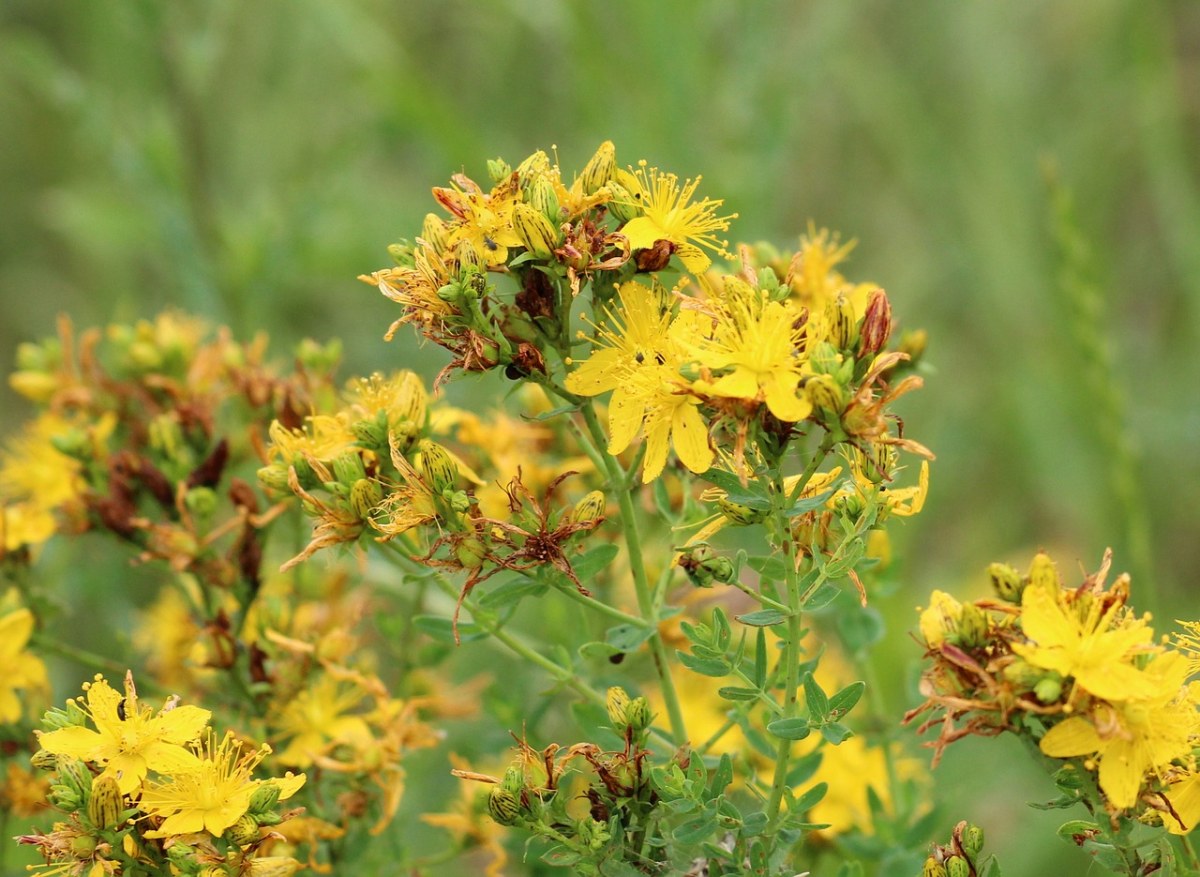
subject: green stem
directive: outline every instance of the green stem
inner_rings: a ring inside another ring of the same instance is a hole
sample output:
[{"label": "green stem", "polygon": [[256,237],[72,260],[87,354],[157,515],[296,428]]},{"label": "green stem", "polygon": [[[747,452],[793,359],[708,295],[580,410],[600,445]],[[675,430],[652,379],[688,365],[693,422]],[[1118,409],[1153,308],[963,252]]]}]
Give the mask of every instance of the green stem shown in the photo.
[{"label": "green stem", "polygon": [[[596,612],[619,622],[643,628],[651,626],[643,618],[627,613],[594,598],[583,595],[578,589],[568,583],[560,586],[556,586],[555,590],[570,599]],[[541,582],[541,580],[533,576],[525,575],[530,581]]]},{"label": "green stem", "polygon": [[[674,741],[680,747],[688,741],[683,714],[675,688],[664,643],[658,629],[653,597],[645,566],[637,520],[631,492],[619,489],[626,475],[617,459],[610,455],[605,455],[604,462],[610,483],[617,488],[622,526],[640,613],[646,624],[654,626],[655,631],[648,641],[653,658]],[[603,444],[604,435],[590,399],[580,409],[589,432],[597,446]]]},{"label": "green stem", "polygon": [[[790,493],[785,492],[782,471],[777,467],[774,474],[775,484],[772,507],[778,547],[783,551],[788,604],[787,633],[782,660],[785,670],[785,695],[783,707],[784,718],[795,718],[799,711],[799,652],[802,635],[802,611],[804,599],[800,591],[798,573],[796,567],[796,549],[787,513],[816,473],[833,446],[833,437],[827,433],[819,448],[808,462],[799,480]],[[766,811],[771,831],[777,830],[781,807],[791,760],[792,740],[781,739],[778,745],[773,780]]]}]

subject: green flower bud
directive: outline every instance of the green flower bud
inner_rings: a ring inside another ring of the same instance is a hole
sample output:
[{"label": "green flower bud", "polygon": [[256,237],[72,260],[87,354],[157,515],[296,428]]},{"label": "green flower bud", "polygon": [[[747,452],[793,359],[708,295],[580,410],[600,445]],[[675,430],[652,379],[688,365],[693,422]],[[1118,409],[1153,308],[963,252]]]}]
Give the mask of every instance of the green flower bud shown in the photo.
[{"label": "green flower bud", "polygon": [[388,447],[388,434],[389,430],[388,413],[380,409],[373,417],[357,421],[351,424],[350,428],[357,441],[365,447],[373,450],[380,451]]},{"label": "green flower bud", "polygon": [[950,855],[945,863],[946,869],[947,877],[971,877],[971,867],[968,861],[963,857],[956,855]]},{"label": "green flower bud", "polygon": [[190,512],[201,520],[207,520],[214,514],[217,509],[219,502],[218,495],[209,487],[196,487],[187,491],[184,498],[185,505]]},{"label": "green flower bud", "polygon": [[478,569],[483,563],[488,553],[487,548],[482,540],[474,536],[469,536],[458,543],[455,550],[457,558],[464,569]]},{"label": "green flower bud", "polygon": [[276,465],[262,467],[257,470],[257,478],[264,487],[274,491],[290,491],[287,469]]},{"label": "green flower bud", "polygon": [[257,786],[250,799],[249,806],[249,812],[257,814],[272,810],[279,800],[280,790],[278,784],[272,781],[266,781]]},{"label": "green flower bud", "polygon": [[85,806],[85,802],[73,789],[61,784],[53,784],[50,788],[48,798],[52,806],[65,812],[71,812]]},{"label": "green flower bud", "polygon": [[1062,679],[1056,675],[1043,678],[1035,685],[1033,690],[1036,697],[1043,703],[1052,703],[1057,701],[1061,697],[1062,691]]},{"label": "green flower bud", "polygon": [[612,141],[604,141],[586,165],[580,175],[579,180],[584,194],[589,195],[593,194],[612,180],[616,169],[615,154],[615,147]]},{"label": "green flower bud", "polygon": [[122,797],[117,779],[109,775],[102,775],[93,781],[90,798],[87,803],[87,816],[92,825],[99,830],[108,830],[118,826],[121,820],[123,809]]},{"label": "green flower bud", "polygon": [[594,819],[589,816],[579,820],[576,825],[577,833],[581,841],[591,850],[601,850],[611,838],[607,825]]},{"label": "green flower bud", "polygon": [[487,804],[488,813],[497,823],[507,826],[512,826],[518,822],[520,815],[520,802],[516,795],[500,787],[494,787],[488,795]]},{"label": "green flower bud", "polygon": [[727,584],[732,583],[735,573],[734,563],[727,557],[723,556],[718,556],[702,561],[700,566],[705,576],[718,583]]},{"label": "green flower bud", "polygon": [[457,307],[462,297],[462,285],[456,280],[440,286],[436,293],[439,299],[453,306]]},{"label": "green flower bud", "polygon": [[742,525],[750,525],[762,522],[769,516],[769,512],[757,510],[743,504],[733,502],[724,497],[717,499],[717,507],[725,517],[735,523]]},{"label": "green flower bud", "polygon": [[516,762],[508,766],[502,779],[499,785],[500,788],[515,796],[521,795],[525,787],[525,781],[524,772],[520,763]]},{"label": "green flower bud", "polygon": [[458,467],[445,448],[431,440],[425,439],[418,443],[418,450],[421,456],[421,470],[426,480],[435,493],[439,494],[448,487],[452,487],[458,476]]},{"label": "green flower bud", "polygon": [[530,184],[527,196],[528,204],[543,215],[555,228],[561,220],[561,206],[553,184],[545,177],[539,176]]},{"label": "green flower bud", "polygon": [[986,643],[989,629],[989,620],[985,612],[972,602],[963,605],[962,610],[958,623],[959,638],[962,645],[969,648],[978,648]]},{"label": "green flower bud", "polygon": [[989,565],[987,571],[993,587],[1000,599],[1016,604],[1020,604],[1024,588],[1024,583],[1018,571],[1010,565],[996,562]]},{"label": "green flower bud", "polygon": [[407,241],[387,245],[387,251],[389,255],[398,266],[413,267],[415,263],[413,248]]},{"label": "green flower bud", "polygon": [[464,490],[452,490],[448,488],[443,491],[443,498],[447,503],[453,512],[461,515],[465,514],[470,510],[471,502],[470,498]]},{"label": "green flower bud", "polygon": [[627,692],[621,686],[614,686],[607,689],[606,696],[606,708],[609,720],[615,728],[623,728],[628,724],[627,715],[627,710],[630,700]]},{"label": "green flower bud", "polygon": [[74,792],[81,802],[88,802],[93,783],[93,776],[90,770],[83,761],[67,756],[60,756],[56,765],[60,783]]},{"label": "green flower bud", "polygon": [[512,175],[512,169],[508,162],[500,158],[487,160],[487,166],[489,177],[493,184],[498,184]]},{"label": "green flower bud", "polygon": [[628,725],[635,732],[643,730],[649,726],[653,718],[648,701],[645,697],[639,696],[631,700],[626,708],[626,717]]},{"label": "green flower bud", "polygon": [[340,455],[333,461],[332,468],[335,479],[344,486],[349,487],[359,480],[366,478],[366,472],[361,455],[355,452],[347,452]]},{"label": "green flower bud", "polygon": [[984,830],[979,826],[972,824],[968,824],[964,829],[961,836],[961,843],[964,850],[972,860],[976,860],[984,845]]},{"label": "green flower bud", "polygon": [[306,459],[301,458],[291,461],[291,468],[295,470],[298,483],[305,490],[312,490],[320,486],[320,481],[311,464]]},{"label": "green flower bud", "polygon": [[240,847],[249,845],[259,839],[260,834],[259,825],[254,816],[249,813],[245,813],[231,826],[226,830],[224,835],[227,840]]},{"label": "green flower bud", "polygon": [[636,202],[629,190],[613,179],[605,187],[610,193],[610,198],[606,205],[610,214],[622,225],[642,214],[642,208]]},{"label": "green flower bud", "polygon": [[76,857],[83,860],[89,859],[94,855],[97,845],[97,840],[89,835],[80,835],[73,838],[70,845],[71,853]]}]

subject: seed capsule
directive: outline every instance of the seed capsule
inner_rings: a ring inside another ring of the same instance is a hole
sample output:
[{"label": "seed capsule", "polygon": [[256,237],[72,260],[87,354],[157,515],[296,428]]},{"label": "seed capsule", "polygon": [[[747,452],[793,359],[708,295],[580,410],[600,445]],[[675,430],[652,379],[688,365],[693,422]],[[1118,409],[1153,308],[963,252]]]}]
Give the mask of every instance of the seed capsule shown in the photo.
[{"label": "seed capsule", "polygon": [[225,831],[225,837],[232,843],[240,847],[248,845],[257,840],[260,836],[259,825],[254,816],[246,812],[231,826]]},{"label": "seed capsule", "polygon": [[509,826],[514,825],[518,820],[520,813],[520,806],[518,798],[512,793],[500,787],[494,787],[488,797],[487,806],[489,814],[499,824]]},{"label": "seed capsule", "polygon": [[276,782],[265,782],[257,787],[250,798],[249,809],[252,813],[260,813],[272,810],[280,798],[280,788]]}]

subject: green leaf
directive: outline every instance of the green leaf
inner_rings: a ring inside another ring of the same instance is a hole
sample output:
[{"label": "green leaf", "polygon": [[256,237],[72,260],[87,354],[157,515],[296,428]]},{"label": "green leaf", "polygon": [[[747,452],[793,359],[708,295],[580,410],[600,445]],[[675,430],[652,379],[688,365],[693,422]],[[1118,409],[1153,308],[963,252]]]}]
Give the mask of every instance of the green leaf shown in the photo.
[{"label": "green leaf", "polygon": [[714,645],[723,652],[728,647],[732,634],[731,627],[726,613],[719,606],[713,609],[712,618],[715,639]]},{"label": "green leaf", "polygon": [[793,507],[784,513],[788,517],[794,517],[823,507],[826,503],[836,492],[845,479],[839,479],[827,490],[813,496],[800,498]]},{"label": "green leaf", "polygon": [[794,761],[787,774],[786,781],[789,787],[796,787],[802,785],[812,778],[818,770],[823,759],[823,754],[819,748]]},{"label": "green leaf", "polygon": [[658,478],[653,483],[652,494],[656,509],[661,517],[668,521],[674,522],[678,516],[676,511],[672,508],[670,496],[666,484],[666,479]]},{"label": "green leaf", "polygon": [[774,555],[767,556],[752,556],[747,558],[747,564],[763,577],[776,580],[782,580],[786,578],[786,567],[782,559]]},{"label": "green leaf", "polygon": [[764,609],[736,616],[736,620],[746,625],[760,628],[772,626],[785,622],[789,616],[775,609]]},{"label": "green leaf", "polygon": [[676,655],[683,665],[694,672],[707,676],[718,678],[729,675],[731,669],[727,662],[722,659],[700,657],[677,650]]},{"label": "green leaf", "polygon": [[1098,824],[1089,820],[1073,819],[1066,822],[1059,826],[1056,832],[1060,838],[1079,845],[1083,839],[1090,839],[1100,834],[1100,828]]},{"label": "green leaf", "polygon": [[798,798],[793,803],[790,808],[789,812],[797,817],[801,817],[809,810],[822,800],[826,793],[828,788],[828,783],[822,782],[813,786],[807,790]]},{"label": "green leaf", "polygon": [[857,704],[865,690],[866,684],[862,681],[856,681],[837,692],[829,701],[829,717],[836,720],[845,716]]},{"label": "green leaf", "polygon": [[615,647],[608,643],[596,641],[591,641],[581,645],[578,650],[579,656],[585,659],[610,659],[617,655],[625,653],[620,649]]},{"label": "green leaf", "polygon": [[803,608],[807,611],[815,611],[825,607],[831,603],[842,593],[841,589],[826,580],[817,589],[806,601]]},{"label": "green leaf", "polygon": [[644,873],[640,871],[628,863],[616,858],[607,858],[600,866],[599,873],[605,877],[645,877]]},{"label": "green leaf", "polygon": [[621,624],[607,630],[605,642],[620,652],[628,652],[632,651],[648,640],[654,633],[654,628],[649,626],[640,626],[629,624]]},{"label": "green leaf", "polygon": [[577,576],[582,581],[592,578],[611,563],[619,553],[619,549],[615,544],[607,543],[597,546],[587,551],[579,558],[571,563]]},{"label": "green leaf", "polygon": [[767,730],[776,737],[789,740],[800,740],[808,737],[812,729],[807,719],[802,717],[782,718],[768,723]]},{"label": "green leaf", "polygon": [[714,813],[707,811],[699,815],[687,820],[680,824],[672,833],[672,837],[675,842],[685,846],[689,846],[697,844],[711,836],[719,827]]},{"label": "green leaf", "polygon": [[707,797],[711,800],[721,795],[733,779],[733,766],[731,756],[727,753],[722,755],[712,773],[707,791]]},{"label": "green leaf", "polygon": [[[422,615],[414,618],[413,623],[414,627],[437,641],[454,644],[453,620],[436,616]],[[487,632],[474,623],[468,622],[460,622],[457,627],[460,641],[464,643],[482,639],[488,636]]]},{"label": "green leaf", "polygon": [[759,810],[744,815],[742,825],[742,835],[746,837],[753,837],[761,834],[766,830],[769,821],[765,811]]},{"label": "green leaf", "polygon": [[722,489],[726,494],[726,498],[731,502],[747,506],[757,511],[769,511],[771,507],[771,500],[753,480],[747,486],[743,486],[737,476],[719,469],[711,468],[699,477]]},{"label": "green leaf", "polygon": [[577,863],[582,858],[580,854],[564,846],[559,845],[552,848],[542,855],[541,859],[548,864],[557,867],[568,867]]},{"label": "green leaf", "polygon": [[756,689],[743,687],[727,686],[718,689],[718,695],[724,699],[734,701],[752,701],[758,699],[760,692]]},{"label": "green leaf", "polygon": [[762,628],[758,628],[756,635],[756,643],[754,673],[755,684],[761,689],[765,688],[768,672],[768,666],[766,640],[765,632]]},{"label": "green leaf", "polygon": [[984,877],[1003,877],[1001,867],[997,858],[993,856],[990,860],[984,872]]},{"label": "green leaf", "polygon": [[830,707],[829,699],[812,674],[808,673],[804,679],[805,698],[811,720],[818,722],[824,722],[828,719]]},{"label": "green leaf", "polygon": [[479,599],[479,605],[488,609],[497,610],[516,603],[528,596],[540,596],[548,590],[548,585],[529,578],[521,577],[507,580],[497,584],[491,584]]},{"label": "green leaf", "polygon": [[852,730],[846,726],[836,722],[831,722],[821,726],[820,731],[825,740],[834,745],[839,745],[854,734]]}]

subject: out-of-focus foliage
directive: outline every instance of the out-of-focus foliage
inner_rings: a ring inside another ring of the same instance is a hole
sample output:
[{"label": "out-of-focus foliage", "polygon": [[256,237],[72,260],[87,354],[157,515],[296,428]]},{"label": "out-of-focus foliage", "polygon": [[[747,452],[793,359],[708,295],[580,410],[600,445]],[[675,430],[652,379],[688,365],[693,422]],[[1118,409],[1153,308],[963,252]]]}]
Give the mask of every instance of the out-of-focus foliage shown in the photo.
[{"label": "out-of-focus foliage", "polygon": [[[706,191],[746,217],[734,230],[745,239],[776,239],[814,220],[865,241],[852,263],[854,275],[886,278],[898,313],[929,331],[932,375],[902,410],[939,455],[939,477],[922,518],[898,538],[897,557],[907,558],[897,592],[879,605],[893,620],[883,654],[912,655],[903,631],[912,608],[931,587],[987,586],[981,565],[997,556],[1018,560],[1042,543],[1091,563],[1111,541],[1120,565],[1134,570],[1143,607],[1153,586],[1162,620],[1181,614],[1200,553],[1191,491],[1200,478],[1194,379],[1200,374],[1200,171],[1200,7],[1188,2],[1097,2],[979,4],[852,2],[619,2],[607,3],[326,2],[58,4],[13,0],[0,8],[0,356],[9,362],[18,342],[51,334],[55,313],[69,309],[80,326],[151,315],[171,303],[231,325],[242,338],[269,327],[281,350],[303,335],[346,340],[346,374],[412,365],[430,377],[444,363],[407,343],[381,341],[394,307],[353,278],[379,264],[382,244],[421,224],[430,182],[462,169],[481,177],[480,154],[520,155],[557,142],[567,164],[578,167],[602,138],[671,167],[704,168]],[[1022,805],[1040,789],[1032,776],[1024,789],[1007,768],[993,779],[976,775],[947,809],[989,825],[989,842],[1013,873],[1047,872],[1059,842]],[[122,618],[145,592],[145,576],[116,561],[68,571],[76,617],[102,620],[80,636],[96,649],[125,635]],[[980,770],[971,741],[939,767],[940,787],[952,788],[957,769]],[[0,391],[0,425],[9,433],[29,411],[6,389]],[[889,699],[897,713],[916,701],[899,669]],[[429,781],[451,788],[441,763],[428,763]],[[44,558],[48,569],[73,563],[66,550]]]}]

